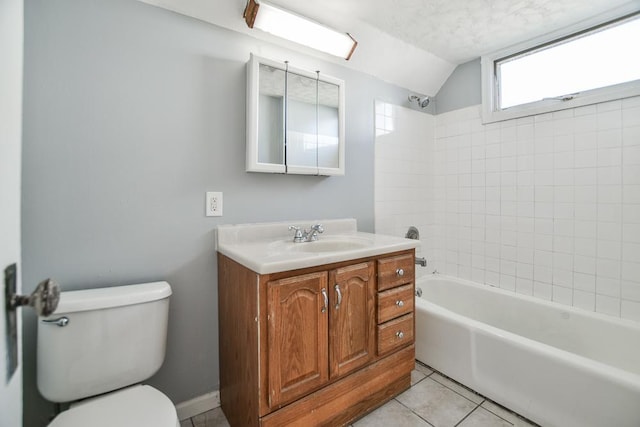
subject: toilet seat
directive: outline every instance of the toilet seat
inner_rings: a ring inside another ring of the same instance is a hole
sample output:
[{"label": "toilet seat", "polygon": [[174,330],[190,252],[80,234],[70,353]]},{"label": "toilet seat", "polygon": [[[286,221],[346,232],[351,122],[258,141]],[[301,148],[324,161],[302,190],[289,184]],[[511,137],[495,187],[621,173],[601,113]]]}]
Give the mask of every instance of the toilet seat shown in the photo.
[{"label": "toilet seat", "polygon": [[115,426],[124,427],[174,427],[179,426],[175,407],[169,398],[153,387],[146,385],[135,385],[72,405],[70,409],[61,413],[50,423],[48,427],[111,427]]}]

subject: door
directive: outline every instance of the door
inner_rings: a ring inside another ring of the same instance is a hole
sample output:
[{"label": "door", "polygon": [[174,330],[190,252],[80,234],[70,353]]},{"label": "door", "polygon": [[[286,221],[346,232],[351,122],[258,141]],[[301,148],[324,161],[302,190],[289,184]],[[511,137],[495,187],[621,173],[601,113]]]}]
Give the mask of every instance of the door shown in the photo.
[{"label": "door", "polygon": [[366,262],[337,269],[331,271],[329,280],[331,297],[329,332],[330,361],[330,375],[332,379],[346,374],[370,362],[375,357],[375,290],[374,262]]},{"label": "door", "polygon": [[[20,267],[20,175],[21,171],[22,85],[23,31],[23,0],[0,0],[0,81],[0,147],[0,273],[4,274],[4,270],[9,264],[17,263]],[[6,331],[4,278],[2,276],[0,296],[0,353],[5,357],[0,376],[0,426],[22,426],[22,375],[20,363],[14,372],[10,373],[7,368],[9,360]],[[18,355],[20,355],[21,338],[18,324]],[[19,267],[17,289],[20,289]]]},{"label": "door", "polygon": [[268,324],[269,384],[269,406],[273,408],[302,396],[321,386],[328,381],[328,315],[327,272],[318,272],[269,282],[267,293],[269,312]]}]

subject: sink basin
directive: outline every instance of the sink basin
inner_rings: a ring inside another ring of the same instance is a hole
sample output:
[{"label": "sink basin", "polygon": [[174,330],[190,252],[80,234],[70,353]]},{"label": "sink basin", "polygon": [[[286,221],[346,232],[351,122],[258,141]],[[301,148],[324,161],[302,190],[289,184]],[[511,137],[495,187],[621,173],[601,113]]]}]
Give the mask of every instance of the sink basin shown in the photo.
[{"label": "sink basin", "polygon": [[310,224],[323,224],[325,232],[319,235],[316,242],[293,243],[293,233],[287,229],[293,224],[289,221],[271,223],[218,225],[217,240],[217,252],[259,274],[268,274],[331,264],[400,251],[413,249],[419,246],[419,241],[388,235],[358,232],[355,219],[331,219],[327,220],[310,220],[298,223],[303,226]]},{"label": "sink basin", "polygon": [[312,242],[296,243],[289,247],[289,250],[299,252],[316,253],[335,252],[339,252],[360,249],[368,247],[373,244],[370,240],[347,236],[345,237],[340,236],[338,237],[328,237],[323,239],[321,236],[319,240]]}]

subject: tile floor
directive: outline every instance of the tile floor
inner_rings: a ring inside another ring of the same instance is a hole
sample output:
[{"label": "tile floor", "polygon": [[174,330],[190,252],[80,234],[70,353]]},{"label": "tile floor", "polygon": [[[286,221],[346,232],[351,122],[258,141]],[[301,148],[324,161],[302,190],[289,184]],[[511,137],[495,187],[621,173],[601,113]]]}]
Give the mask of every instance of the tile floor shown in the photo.
[{"label": "tile floor", "polygon": [[[500,406],[469,389],[451,380],[428,367],[417,362],[416,367],[412,374],[412,384],[411,388],[376,410],[355,422],[353,427],[462,427],[531,427],[535,424]],[[181,427],[226,427],[230,425],[219,407],[205,413],[197,415],[181,422]]]}]

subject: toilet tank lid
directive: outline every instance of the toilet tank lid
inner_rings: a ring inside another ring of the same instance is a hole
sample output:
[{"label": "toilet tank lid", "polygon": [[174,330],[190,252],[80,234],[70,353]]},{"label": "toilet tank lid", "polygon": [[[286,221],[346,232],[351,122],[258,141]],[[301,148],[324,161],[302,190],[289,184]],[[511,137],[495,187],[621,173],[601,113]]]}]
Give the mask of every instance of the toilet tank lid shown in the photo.
[{"label": "toilet tank lid", "polygon": [[170,285],[165,281],[101,288],[61,292],[58,306],[52,316],[54,316],[64,313],[69,313],[131,305],[155,301],[169,297],[172,293]]}]

